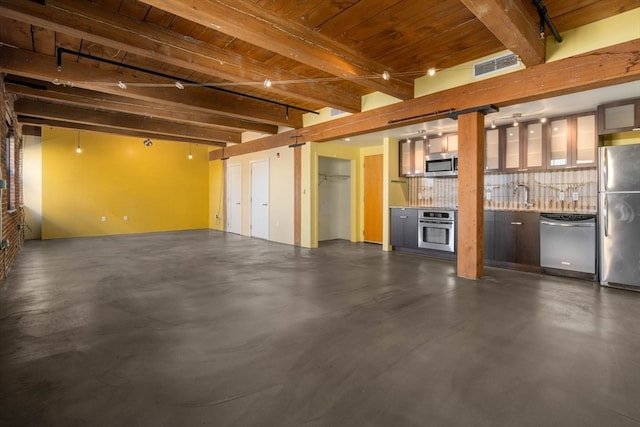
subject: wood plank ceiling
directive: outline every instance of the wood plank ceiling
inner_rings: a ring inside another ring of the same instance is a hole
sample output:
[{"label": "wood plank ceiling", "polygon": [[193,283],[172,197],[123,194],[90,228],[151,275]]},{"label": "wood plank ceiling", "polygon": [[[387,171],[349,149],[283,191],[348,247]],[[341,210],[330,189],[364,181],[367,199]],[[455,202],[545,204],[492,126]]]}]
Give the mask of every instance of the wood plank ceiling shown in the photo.
[{"label": "wood plank ceiling", "polygon": [[[303,113],[329,107],[348,112],[359,112],[363,95],[378,91],[405,100],[413,98],[413,81],[431,68],[444,69],[510,48],[527,67],[544,62],[544,45],[539,35],[539,19],[535,7],[530,0],[331,0],[321,1],[299,0],[143,0],[0,0],[0,69],[5,75],[5,89],[16,96],[15,107],[21,122],[224,146],[241,142],[241,132],[251,131],[266,135],[278,133],[278,127],[301,128]],[[560,33],[640,6],[640,0],[545,0],[548,13]]]}]

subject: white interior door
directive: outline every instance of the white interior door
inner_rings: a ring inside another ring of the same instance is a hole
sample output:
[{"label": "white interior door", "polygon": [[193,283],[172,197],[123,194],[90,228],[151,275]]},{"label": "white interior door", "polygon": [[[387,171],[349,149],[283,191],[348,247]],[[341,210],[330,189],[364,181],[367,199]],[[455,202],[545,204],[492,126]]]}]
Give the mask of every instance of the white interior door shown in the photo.
[{"label": "white interior door", "polygon": [[233,233],[241,234],[242,214],[242,207],[241,203],[242,195],[242,185],[241,164],[234,164],[227,167],[227,231]]},{"label": "white interior door", "polygon": [[268,159],[251,162],[251,236],[264,239],[268,239],[269,235],[269,164]]}]

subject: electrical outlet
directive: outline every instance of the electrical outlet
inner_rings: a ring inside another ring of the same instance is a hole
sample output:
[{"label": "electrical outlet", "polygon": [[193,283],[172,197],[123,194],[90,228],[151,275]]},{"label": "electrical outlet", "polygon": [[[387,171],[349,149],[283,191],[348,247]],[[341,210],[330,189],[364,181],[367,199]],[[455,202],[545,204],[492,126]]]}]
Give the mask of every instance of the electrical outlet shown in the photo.
[{"label": "electrical outlet", "polygon": [[558,194],[558,198],[560,201],[564,201],[565,199],[565,195],[564,191],[560,191]]},{"label": "electrical outlet", "polygon": [[101,219],[102,222],[106,222],[106,216],[102,216]]},{"label": "electrical outlet", "polygon": [[124,221],[128,221],[128,216],[126,215],[124,215],[123,219]]},{"label": "electrical outlet", "polygon": [[578,201],[579,199],[579,193],[577,192],[572,192],[572,200],[574,201]]}]

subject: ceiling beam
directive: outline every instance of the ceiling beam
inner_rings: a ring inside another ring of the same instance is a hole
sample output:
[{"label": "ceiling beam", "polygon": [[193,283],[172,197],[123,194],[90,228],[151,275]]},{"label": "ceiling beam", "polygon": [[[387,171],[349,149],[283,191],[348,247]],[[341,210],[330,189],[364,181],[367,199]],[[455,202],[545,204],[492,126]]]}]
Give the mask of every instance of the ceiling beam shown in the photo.
[{"label": "ceiling beam", "polygon": [[544,40],[540,38],[539,24],[536,20],[535,10],[530,1],[496,0],[460,0],[465,5],[505,47],[518,56],[524,65],[528,67],[544,63],[546,55],[546,48]]},{"label": "ceiling beam", "polygon": [[[390,66],[378,63],[327,37],[302,25],[266,11],[258,5],[247,2],[232,2],[228,0],[192,0],[188,2],[181,0],[141,0],[145,3],[186,19],[281,55],[335,76],[346,79],[375,91],[379,91],[403,100],[414,98],[413,80],[403,78],[393,77],[394,71]],[[387,80],[381,79],[384,71],[388,71],[393,78]]]},{"label": "ceiling beam", "polygon": [[[289,110],[287,118],[285,107],[244,98],[221,92],[214,92],[208,88],[186,86],[183,91],[173,87],[148,87],[152,81],[138,77],[138,73],[117,73],[90,66],[71,60],[64,61],[62,71],[57,71],[56,57],[0,45],[0,71],[32,79],[50,82],[56,79],[71,86],[148,101],[157,102],[178,107],[187,106],[208,112],[229,115],[237,118],[297,128],[302,126],[302,113],[296,110]],[[115,83],[121,80],[129,84],[128,89],[120,89]]]},{"label": "ceiling beam", "polygon": [[172,122],[160,119],[142,117],[130,114],[104,111],[93,108],[83,108],[22,98],[15,101],[14,106],[16,113],[20,115],[88,125],[94,125],[129,131],[153,132],[154,134],[163,135],[168,139],[181,136],[196,140],[203,144],[214,142],[231,143],[241,143],[240,133],[217,130],[212,128]]},{"label": "ceiling beam", "polygon": [[17,82],[9,82],[5,79],[5,92],[16,94],[20,98],[26,98],[54,102],[81,107],[90,108],[99,105],[100,110],[123,112],[151,118],[158,118],[166,120],[222,129],[230,131],[252,131],[267,134],[277,134],[277,126],[221,116],[198,110],[192,110],[186,107],[181,109],[152,102],[139,100],[77,88],[68,88],[43,82],[36,87],[27,83]]},{"label": "ceiling beam", "polygon": [[[461,111],[481,105],[492,104],[500,107],[635,81],[640,85],[640,39],[630,41],[556,61],[542,64],[496,77],[443,91],[331,121],[225,148],[225,156],[235,156],[291,144],[291,135],[302,135],[300,142],[314,141],[319,142],[334,140],[349,136],[359,135],[444,118],[449,110]],[[220,159],[222,155],[220,150],[210,152],[210,160]]]},{"label": "ceiling beam", "polygon": [[[92,125],[88,124],[60,121],[49,119],[29,117],[31,116],[18,115],[18,122],[23,125],[29,125],[37,127],[48,127],[91,131],[101,133],[143,138],[160,139],[175,142],[181,142],[199,144],[204,144],[201,140],[184,137],[177,137],[167,138],[166,135],[136,130],[126,130],[104,126]],[[216,142],[206,144],[206,145],[223,147],[227,144]]]},{"label": "ceiling beam", "polygon": [[[254,82],[259,90],[266,78],[273,81],[300,80],[304,77],[288,71],[265,66],[259,62],[180,34],[158,26],[134,20],[123,15],[103,10],[88,3],[66,0],[47,0],[46,5],[20,0],[0,0],[0,15],[54,31],[71,35],[75,37],[151,59],[233,82]],[[272,98],[276,95],[291,98],[306,104],[314,103],[320,106],[332,106],[343,111],[352,112],[360,111],[361,101],[357,95],[323,83],[310,81],[303,84],[272,85],[265,97]]]}]

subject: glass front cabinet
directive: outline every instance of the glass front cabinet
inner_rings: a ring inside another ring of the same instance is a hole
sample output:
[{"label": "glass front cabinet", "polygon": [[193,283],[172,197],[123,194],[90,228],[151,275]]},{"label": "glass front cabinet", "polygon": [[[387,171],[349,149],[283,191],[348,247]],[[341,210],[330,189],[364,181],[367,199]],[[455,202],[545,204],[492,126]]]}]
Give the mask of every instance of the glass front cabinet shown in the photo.
[{"label": "glass front cabinet", "polygon": [[521,123],[517,126],[511,125],[485,130],[485,172],[539,169],[548,169],[595,166],[596,162],[597,135],[596,126],[596,116],[594,112],[580,114],[552,119],[545,122],[538,120]]}]

